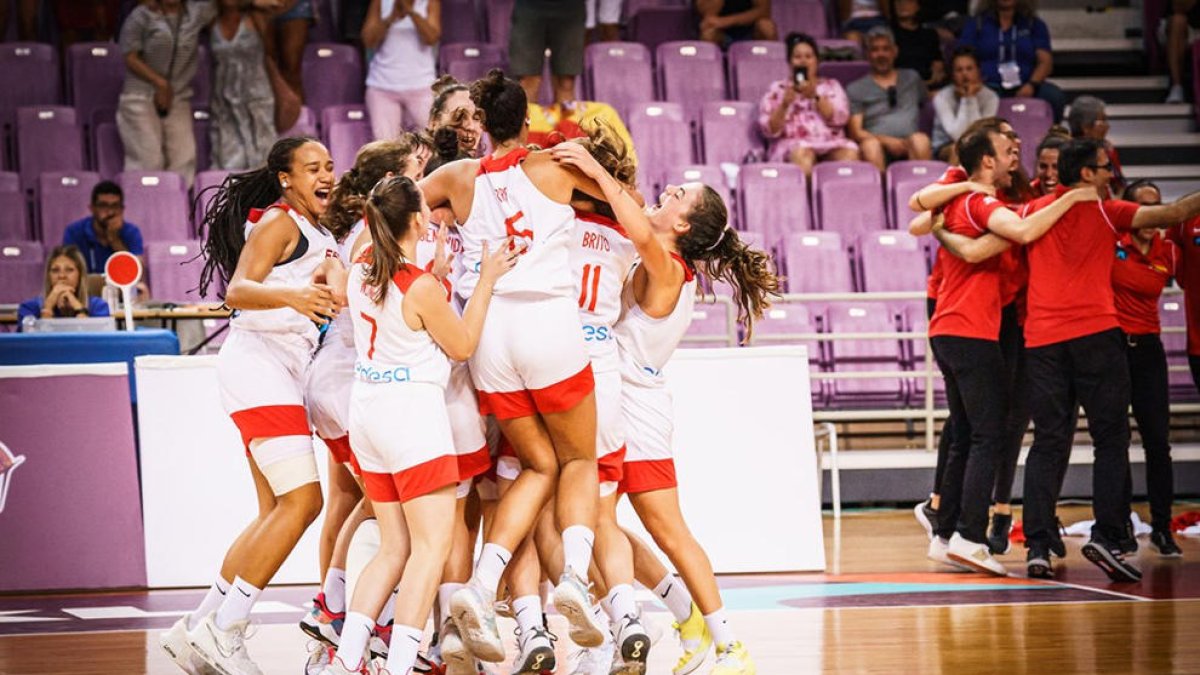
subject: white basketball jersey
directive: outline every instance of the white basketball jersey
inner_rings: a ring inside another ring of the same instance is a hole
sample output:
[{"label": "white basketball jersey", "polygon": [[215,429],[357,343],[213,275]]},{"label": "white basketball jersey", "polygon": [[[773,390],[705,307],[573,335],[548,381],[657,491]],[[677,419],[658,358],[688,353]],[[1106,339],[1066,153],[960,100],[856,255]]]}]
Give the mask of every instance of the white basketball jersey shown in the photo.
[{"label": "white basketball jersey", "polygon": [[[349,312],[344,309],[337,316],[328,330],[323,343],[323,349],[329,348],[333,344],[338,344],[347,348],[353,348],[353,328]],[[338,248],[338,256],[348,271],[353,262],[352,257],[352,249],[355,241],[365,228],[365,222],[361,218],[352,227]]]},{"label": "white basketball jersey", "polygon": [[[275,265],[263,281],[264,285],[300,288],[310,285],[313,274],[326,258],[338,256],[338,246],[336,240],[323,228],[309,222],[306,218],[284,203],[276,203],[263,210],[253,209],[244,227],[247,239],[264,214],[276,209],[281,209],[289,215],[300,231],[301,239],[291,257],[286,261]],[[289,307],[267,310],[238,310],[231,319],[231,326],[237,329],[268,333],[289,333],[301,335],[314,347],[318,340],[320,330],[312,321]]]},{"label": "white basketball jersey", "polygon": [[357,355],[355,366],[356,379],[361,382],[381,384],[415,382],[435,384],[445,388],[450,376],[450,361],[425,330],[414,331],[405,322],[402,309],[405,294],[413,282],[425,273],[414,265],[406,265],[394,275],[383,304],[376,303],[364,282],[367,264],[364,260],[371,253],[369,246],[350,270],[347,292]]},{"label": "white basketball jersey", "polygon": [[617,344],[614,328],[621,313],[624,282],[637,258],[636,249],[621,226],[610,219],[595,213],[577,211],[575,227],[571,237],[570,262],[575,281],[584,338],[587,344],[594,371],[606,371],[618,368]]},{"label": "white basketball jersey", "polygon": [[553,297],[570,298],[574,288],[569,261],[570,232],[574,224],[574,210],[568,205],[555,202],[543,194],[529,179],[521,167],[521,162],[530,152],[522,147],[498,158],[489,155],[481,160],[470,215],[460,229],[463,242],[465,270],[459,284],[459,295],[469,299],[477,283],[484,241],[493,253],[505,238],[514,236],[514,245],[525,249],[515,267],[496,281],[494,295],[501,296],[538,298]]},{"label": "white basketball jersey", "polygon": [[[453,255],[450,272],[446,280],[452,289],[457,291],[464,270],[463,265],[463,240],[457,227],[449,227],[447,232],[446,249],[447,253]],[[431,221],[423,237],[417,241],[415,265],[426,271],[431,271],[436,251],[436,240],[438,225]]]},{"label": "white basketball jersey", "polygon": [[622,293],[622,314],[615,328],[623,381],[646,386],[661,386],[664,382],[661,371],[681,341],[691,322],[696,294],[696,281],[694,273],[681,257],[671,254],[685,270],[685,280],[675,307],[669,315],[661,318],[649,317],[638,305],[634,295],[632,283],[626,285]]}]

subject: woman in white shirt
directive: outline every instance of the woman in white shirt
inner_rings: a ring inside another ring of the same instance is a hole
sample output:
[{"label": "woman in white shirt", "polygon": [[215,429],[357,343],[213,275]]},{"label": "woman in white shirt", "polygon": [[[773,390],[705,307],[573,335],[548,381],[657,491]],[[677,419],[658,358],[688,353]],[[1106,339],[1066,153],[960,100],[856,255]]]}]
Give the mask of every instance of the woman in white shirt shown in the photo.
[{"label": "woman in white shirt", "polygon": [[405,130],[418,130],[426,127],[433,94],[430,88],[436,77],[436,47],[441,35],[441,0],[371,0],[361,34],[365,48],[375,51],[368,67],[365,100],[375,140],[392,139]]},{"label": "woman in white shirt", "polygon": [[979,119],[996,115],[999,99],[998,95],[983,84],[978,59],[972,47],[964,46],[956,49],[951,60],[952,84],[938,91],[933,100],[935,115],[933,134],[934,155],[939,159],[953,162],[954,144],[970,125]]}]

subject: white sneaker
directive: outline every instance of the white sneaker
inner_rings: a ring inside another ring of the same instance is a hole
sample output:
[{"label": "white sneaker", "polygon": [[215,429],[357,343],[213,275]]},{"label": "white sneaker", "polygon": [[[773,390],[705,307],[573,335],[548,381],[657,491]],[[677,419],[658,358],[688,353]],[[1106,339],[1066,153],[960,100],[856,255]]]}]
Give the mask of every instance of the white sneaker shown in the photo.
[{"label": "white sneaker", "polygon": [[454,622],[447,620],[439,633],[438,653],[437,655],[444,667],[445,675],[478,675],[475,658],[464,643]]},{"label": "white sneaker", "polygon": [[[451,615],[460,635],[468,650],[478,659],[490,662],[502,662],[505,657],[504,646],[498,631],[494,606],[494,595],[481,588],[476,583],[472,582],[452,594],[450,602]],[[447,651],[443,645],[443,659]]]},{"label": "white sneaker", "polygon": [[556,659],[553,644],[553,638],[544,627],[535,627],[526,633],[517,632],[517,641],[519,652],[513,663],[511,675],[538,675],[545,671],[553,672],[556,667]]},{"label": "white sneaker", "polygon": [[211,666],[224,675],[263,675],[262,671],[251,659],[245,646],[246,630],[249,625],[249,621],[236,622],[228,631],[220,629],[215,625],[215,611],[203,619],[187,636],[188,642],[198,655]]},{"label": "white sneaker", "polygon": [[366,664],[361,664],[357,669],[347,668],[340,658],[334,656],[330,664],[326,666],[321,675],[366,675]]},{"label": "white sneaker", "polygon": [[615,651],[615,643],[609,638],[600,647],[586,648],[581,648],[572,652],[569,661],[569,675],[609,675],[613,667]]},{"label": "white sneaker", "polygon": [[616,654],[611,675],[645,675],[648,657],[651,645],[651,640],[637,617],[628,614],[620,620],[615,636]]},{"label": "white sneaker", "polygon": [[993,557],[987,544],[982,544],[969,541],[956,532],[952,536],[948,544],[946,555],[949,560],[969,567],[973,570],[998,576],[1008,576],[1008,571],[1002,564]]},{"label": "white sneaker", "polygon": [[934,536],[929,545],[927,556],[929,560],[953,567],[957,571],[973,571],[973,569],[965,566],[953,560],[948,557],[948,542],[940,537]]},{"label": "white sneaker", "polygon": [[1170,104],[1185,103],[1185,94],[1182,86],[1178,84],[1171,86],[1167,97],[1165,103]]},{"label": "white sneaker", "polygon": [[569,636],[574,643],[583,647],[597,647],[604,643],[607,627],[601,624],[596,616],[592,600],[589,594],[589,586],[568,566],[560,578],[559,584],[555,588],[553,601],[557,611],[567,619],[570,625]]},{"label": "white sneaker", "polygon": [[305,668],[305,675],[321,675],[325,668],[331,663],[336,650],[323,642],[311,640],[308,646],[308,657]]},{"label": "white sneaker", "polygon": [[189,675],[217,675],[217,671],[207,664],[195,651],[188,642],[187,615],[185,615],[167,631],[159,634],[159,643],[162,648],[179,668]]}]

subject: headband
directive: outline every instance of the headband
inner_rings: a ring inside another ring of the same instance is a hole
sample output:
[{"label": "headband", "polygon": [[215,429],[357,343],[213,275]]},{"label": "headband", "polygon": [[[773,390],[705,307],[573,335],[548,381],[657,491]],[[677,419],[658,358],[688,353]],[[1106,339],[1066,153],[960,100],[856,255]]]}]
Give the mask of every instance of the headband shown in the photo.
[{"label": "headband", "polygon": [[722,242],[725,237],[726,233],[732,229],[731,223],[727,221],[726,225],[717,239],[712,245],[705,249],[705,252],[709,252],[715,249]]}]

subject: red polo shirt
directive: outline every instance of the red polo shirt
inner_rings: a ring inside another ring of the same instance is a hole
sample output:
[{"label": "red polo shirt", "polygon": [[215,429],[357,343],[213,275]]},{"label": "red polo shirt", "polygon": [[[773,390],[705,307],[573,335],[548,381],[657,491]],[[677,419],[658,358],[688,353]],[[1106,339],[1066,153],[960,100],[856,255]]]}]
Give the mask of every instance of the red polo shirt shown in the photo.
[{"label": "red polo shirt", "polygon": [[1161,332],[1159,309],[1159,299],[1166,284],[1175,273],[1178,255],[1175,244],[1156,234],[1147,253],[1143,254],[1131,234],[1125,233],[1118,242],[1112,272],[1115,305],[1121,329],[1130,335],[1157,334]]},{"label": "red polo shirt", "polygon": [[1187,354],[1200,357],[1200,216],[1166,230],[1166,237],[1178,247],[1179,257],[1176,275],[1178,284],[1184,291],[1185,306],[1187,321]]},{"label": "red polo shirt", "polygon": [[[1121,234],[1129,229],[1140,204],[1117,200],[1076,204],[1042,237],[1026,247],[1029,272],[1027,315],[1025,326],[1026,347],[1033,348],[1054,344],[1119,327],[1113,296],[1112,273],[1115,246]],[[1055,192],[1030,202],[1026,209],[1027,214],[1035,213],[1053,202],[1068,189],[1060,185]]]},{"label": "red polo shirt", "polygon": [[[938,290],[941,285],[943,277],[943,258],[950,255],[943,252],[939,246],[935,254],[934,262],[927,283],[927,297],[936,300],[938,296]],[[938,179],[934,184],[941,185],[949,185],[968,180],[968,175],[962,167],[956,165],[948,168]],[[946,206],[941,209],[936,209],[932,212],[934,216],[943,211]]]},{"label": "red polo shirt", "polygon": [[[929,327],[929,336],[951,336],[998,341],[1001,318],[1001,281],[1002,257],[998,256],[976,264],[968,263],[951,255],[945,255],[943,263],[943,280],[938,292],[937,305]],[[957,197],[945,207],[945,228],[951,232],[976,239],[988,233],[987,223],[993,212],[1005,206],[1002,202],[985,194],[973,192]]]}]

